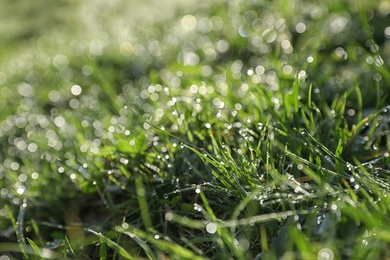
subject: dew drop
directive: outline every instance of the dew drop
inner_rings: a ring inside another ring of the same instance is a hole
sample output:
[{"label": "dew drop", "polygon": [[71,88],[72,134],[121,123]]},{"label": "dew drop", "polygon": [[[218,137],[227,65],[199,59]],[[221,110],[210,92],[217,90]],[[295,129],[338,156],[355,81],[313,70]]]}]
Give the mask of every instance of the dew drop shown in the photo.
[{"label": "dew drop", "polygon": [[73,85],[71,89],[71,93],[76,96],[80,95],[82,91],[82,88],[78,85]]},{"label": "dew drop", "polygon": [[39,178],[39,174],[37,172],[33,172],[31,175],[32,179],[36,180],[37,179]]},{"label": "dew drop", "polygon": [[216,233],[217,229],[217,225],[213,223],[208,223],[206,226],[206,231],[211,234],[212,234]]},{"label": "dew drop", "polygon": [[171,212],[167,212],[165,215],[165,219],[168,221],[171,221],[173,218],[173,214]]},{"label": "dew drop", "polygon": [[17,189],[17,193],[21,195],[25,192],[25,187],[22,186]]},{"label": "dew drop", "polygon": [[321,249],[318,253],[318,260],[333,260],[334,258],[334,254],[332,250],[328,248],[325,248]]}]

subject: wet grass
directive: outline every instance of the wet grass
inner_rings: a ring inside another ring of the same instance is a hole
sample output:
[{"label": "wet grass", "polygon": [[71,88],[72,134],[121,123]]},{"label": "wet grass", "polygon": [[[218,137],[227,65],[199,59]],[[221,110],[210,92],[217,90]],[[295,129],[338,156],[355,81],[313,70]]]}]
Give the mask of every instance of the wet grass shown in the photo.
[{"label": "wet grass", "polygon": [[[9,26],[0,27],[6,37],[0,44],[0,112],[0,256],[5,259],[291,259],[384,259],[390,255],[389,139],[390,29],[382,22],[390,16],[389,1],[340,1],[323,4],[309,1],[221,1],[180,4],[166,1],[136,5],[119,0],[111,2],[92,1],[81,4],[63,2],[51,6],[41,15],[39,5],[17,7],[24,21],[6,19]],[[52,21],[51,15],[60,12],[65,15]],[[6,6],[11,10],[16,5],[10,2]]]}]

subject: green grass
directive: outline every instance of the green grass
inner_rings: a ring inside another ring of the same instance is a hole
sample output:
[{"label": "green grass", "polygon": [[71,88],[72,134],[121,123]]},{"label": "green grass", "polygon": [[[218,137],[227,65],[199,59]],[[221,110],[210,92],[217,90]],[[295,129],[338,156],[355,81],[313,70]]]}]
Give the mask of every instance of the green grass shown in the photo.
[{"label": "green grass", "polygon": [[[1,12],[0,32],[6,36],[0,43],[0,172],[0,257],[7,259],[341,259],[387,259],[390,255],[390,183],[390,111],[389,102],[390,70],[389,28],[384,22],[390,15],[389,1],[331,1],[325,4],[314,1],[210,1],[193,2],[150,1],[137,5],[119,0],[113,2],[93,1],[78,4],[67,2],[49,5],[41,12],[41,1],[19,6],[9,2]],[[8,17],[17,6],[19,19]]]}]

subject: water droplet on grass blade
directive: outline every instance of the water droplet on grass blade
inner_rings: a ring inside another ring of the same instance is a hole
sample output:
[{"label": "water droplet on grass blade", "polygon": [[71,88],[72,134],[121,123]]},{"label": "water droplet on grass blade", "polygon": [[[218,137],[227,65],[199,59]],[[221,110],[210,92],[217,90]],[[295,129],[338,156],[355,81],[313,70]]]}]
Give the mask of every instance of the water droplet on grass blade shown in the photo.
[{"label": "water droplet on grass blade", "polygon": [[214,234],[217,230],[217,225],[213,223],[208,223],[206,226],[206,231],[211,234]]}]

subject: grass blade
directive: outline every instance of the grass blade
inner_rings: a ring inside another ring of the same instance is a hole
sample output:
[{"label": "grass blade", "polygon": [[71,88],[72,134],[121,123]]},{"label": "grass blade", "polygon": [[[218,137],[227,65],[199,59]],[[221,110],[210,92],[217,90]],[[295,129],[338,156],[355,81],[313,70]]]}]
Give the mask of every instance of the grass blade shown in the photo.
[{"label": "grass blade", "polygon": [[124,248],[115,242],[108,238],[102,234],[93,230],[89,229],[88,230],[88,231],[98,237],[101,241],[102,242],[106,244],[110,247],[115,251],[119,253],[120,255],[126,259],[131,259],[129,260],[136,259],[128,253]]},{"label": "grass blade", "polygon": [[29,238],[27,238],[28,243],[29,243],[36,254],[38,256],[39,256],[40,259],[45,259],[42,256],[41,250],[39,248],[35,243],[34,241]]},{"label": "grass blade", "polygon": [[141,175],[138,175],[135,180],[135,185],[138,201],[139,207],[141,212],[141,216],[144,224],[145,226],[148,230],[153,228],[152,222],[151,219],[149,212],[148,204],[145,196],[146,192],[146,191],[143,184],[143,180]]},{"label": "grass blade", "polygon": [[132,237],[136,236],[143,240],[147,240],[151,244],[157,247],[161,250],[168,252],[172,255],[176,255],[182,259],[187,259],[202,260],[206,259],[197,255],[193,252],[179,245],[172,242],[167,241],[163,239],[156,239],[156,236],[148,233],[139,229],[130,226],[125,229],[122,227],[116,227],[115,229],[116,231]]},{"label": "grass blade", "polygon": [[[24,242],[25,240],[23,236],[23,229],[20,228],[20,223],[19,221],[17,222],[13,215],[13,214],[10,208],[6,204],[5,208],[11,221],[13,227],[16,233],[18,243],[21,251],[23,255],[27,260],[28,258],[26,246],[26,245]],[[20,216],[20,214],[19,213],[18,220]]]}]

